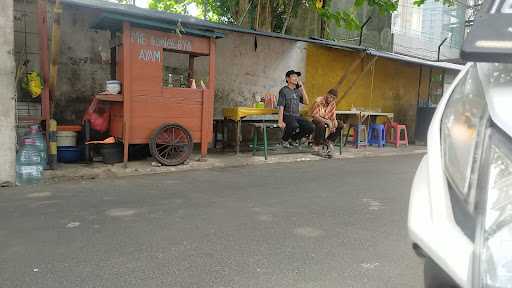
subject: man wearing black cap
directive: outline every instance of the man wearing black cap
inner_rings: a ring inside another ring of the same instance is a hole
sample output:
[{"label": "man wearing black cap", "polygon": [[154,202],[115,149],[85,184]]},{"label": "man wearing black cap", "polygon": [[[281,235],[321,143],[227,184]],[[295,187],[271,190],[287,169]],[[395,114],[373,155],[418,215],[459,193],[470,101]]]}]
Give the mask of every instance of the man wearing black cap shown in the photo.
[{"label": "man wearing black cap", "polygon": [[312,134],[314,130],[314,125],[309,121],[300,116],[300,102],[308,106],[309,102],[306,92],[302,83],[299,79],[301,73],[297,71],[291,70],[286,73],[286,79],[287,85],[280,89],[277,105],[279,109],[279,126],[284,129],[282,140],[283,140],[283,146],[288,147],[294,144],[289,141],[297,141]]}]

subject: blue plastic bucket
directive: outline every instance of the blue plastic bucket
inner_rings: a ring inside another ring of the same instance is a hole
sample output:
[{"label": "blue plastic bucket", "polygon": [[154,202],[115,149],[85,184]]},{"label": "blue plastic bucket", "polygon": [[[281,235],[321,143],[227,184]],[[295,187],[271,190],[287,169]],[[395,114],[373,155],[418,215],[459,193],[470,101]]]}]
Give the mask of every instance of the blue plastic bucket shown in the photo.
[{"label": "blue plastic bucket", "polygon": [[65,163],[76,163],[80,161],[80,149],[77,147],[68,146],[64,146],[62,147],[58,147],[57,152],[57,158],[58,162]]}]

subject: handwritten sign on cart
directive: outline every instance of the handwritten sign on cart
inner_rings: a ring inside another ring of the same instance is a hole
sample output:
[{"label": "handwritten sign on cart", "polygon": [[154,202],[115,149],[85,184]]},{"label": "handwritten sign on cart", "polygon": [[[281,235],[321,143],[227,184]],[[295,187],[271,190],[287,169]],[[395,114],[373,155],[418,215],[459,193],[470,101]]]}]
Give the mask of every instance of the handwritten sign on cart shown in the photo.
[{"label": "handwritten sign on cart", "polygon": [[148,63],[161,62],[164,48],[165,49],[193,54],[204,55],[208,55],[209,51],[209,39],[202,37],[193,37],[186,35],[177,35],[173,33],[168,33],[144,29],[134,28],[131,33],[131,41],[136,51],[138,60]]}]

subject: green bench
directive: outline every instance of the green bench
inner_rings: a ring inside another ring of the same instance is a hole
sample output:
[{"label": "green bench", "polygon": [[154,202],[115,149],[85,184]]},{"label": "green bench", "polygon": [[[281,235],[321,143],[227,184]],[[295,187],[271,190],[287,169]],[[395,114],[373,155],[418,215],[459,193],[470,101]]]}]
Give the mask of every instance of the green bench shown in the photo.
[{"label": "green bench", "polygon": [[[254,127],[252,135],[252,153],[254,157],[257,151],[263,151],[264,153],[265,160],[268,160],[268,152],[269,148],[268,139],[268,130],[277,128],[281,129],[277,123],[273,122],[251,122],[247,124]],[[344,133],[342,129],[340,135],[338,135],[339,143],[339,152],[341,156],[342,150],[344,145],[343,140],[342,134]],[[258,131],[262,131],[263,143],[259,143],[258,135]]]},{"label": "green bench", "polygon": [[[281,129],[277,123],[259,122],[261,123],[247,123],[255,128],[253,130],[252,141],[253,139],[252,148],[252,152],[254,156],[259,149],[259,151],[263,150],[264,154],[265,160],[268,160],[268,130],[277,128]],[[258,142],[258,130],[262,131],[263,140],[263,144],[259,143]]]}]

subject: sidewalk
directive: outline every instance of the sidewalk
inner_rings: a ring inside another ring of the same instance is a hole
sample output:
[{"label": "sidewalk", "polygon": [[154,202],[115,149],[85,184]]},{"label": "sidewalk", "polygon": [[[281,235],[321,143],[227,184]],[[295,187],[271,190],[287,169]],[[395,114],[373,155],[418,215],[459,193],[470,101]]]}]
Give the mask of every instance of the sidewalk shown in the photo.
[{"label": "sidewalk", "polygon": [[284,153],[274,154],[270,153],[269,158],[266,162],[260,151],[255,157],[250,153],[243,153],[237,156],[233,153],[209,153],[207,161],[201,162],[198,155],[192,155],[191,160],[187,163],[183,165],[169,167],[161,166],[149,159],[145,161],[135,161],[129,162],[126,169],[123,164],[107,165],[102,163],[84,164],[59,164],[58,170],[49,171],[45,171],[43,183],[51,183],[63,181],[115,177],[121,177],[173,172],[216,168],[235,167],[275,163],[286,163],[304,161],[313,161],[317,160],[334,161],[351,158],[365,158],[402,155],[421,154],[426,153],[426,146],[411,146],[398,148],[389,147],[381,148],[371,147],[359,149],[355,149],[351,147],[345,147],[341,156],[336,152],[335,158],[328,160],[312,155],[308,152],[298,153]]}]

